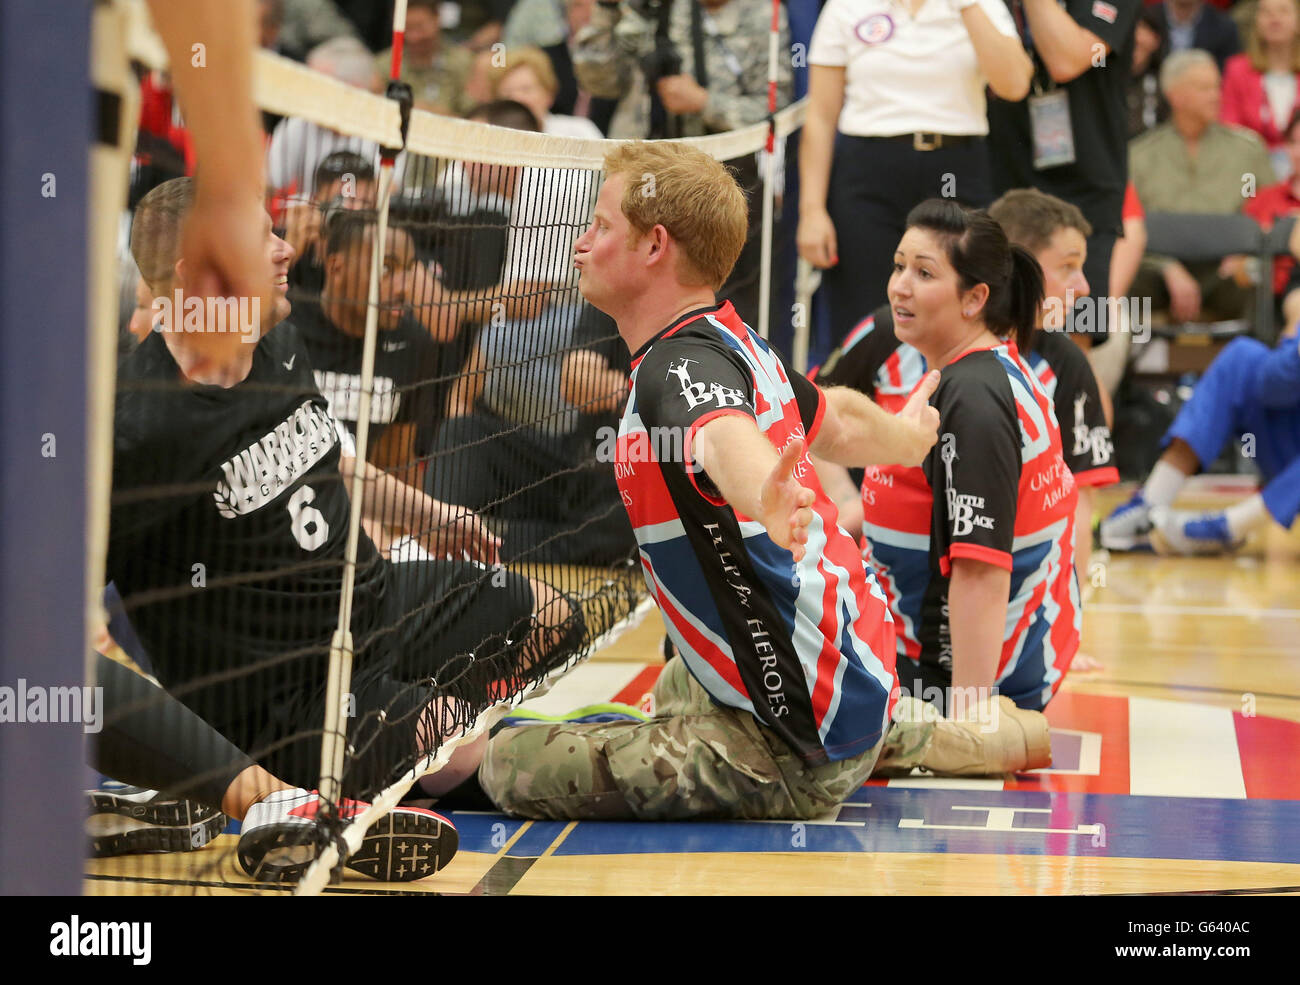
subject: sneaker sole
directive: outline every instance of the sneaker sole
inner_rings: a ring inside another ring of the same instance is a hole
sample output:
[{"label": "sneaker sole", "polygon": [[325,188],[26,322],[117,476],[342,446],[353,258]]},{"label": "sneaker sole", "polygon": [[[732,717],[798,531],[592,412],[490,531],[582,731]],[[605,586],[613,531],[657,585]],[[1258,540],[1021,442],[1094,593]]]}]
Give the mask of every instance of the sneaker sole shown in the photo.
[{"label": "sneaker sole", "polygon": [[87,817],[84,831],[89,841],[89,852],[92,857],[109,857],[118,855],[163,852],[185,852],[202,848],[222,833],[229,819],[218,810],[182,799],[159,800],[140,802],[110,792],[89,791],[87,795]]},{"label": "sneaker sole", "polygon": [[89,856],[98,858],[137,854],[189,852],[203,848],[222,833],[228,820],[223,814],[218,813],[183,826],[163,826],[113,814],[100,814],[89,817],[86,823],[86,834],[89,840]]},{"label": "sneaker sole", "polygon": [[[346,867],[376,880],[390,882],[406,882],[430,876],[446,867],[458,850],[458,833],[450,822],[433,813],[390,812],[370,828],[357,851],[346,860]],[[315,850],[302,839],[315,831],[314,827],[298,823],[265,825],[241,838],[238,854],[241,867],[254,879],[272,882],[296,882],[315,859]]]}]

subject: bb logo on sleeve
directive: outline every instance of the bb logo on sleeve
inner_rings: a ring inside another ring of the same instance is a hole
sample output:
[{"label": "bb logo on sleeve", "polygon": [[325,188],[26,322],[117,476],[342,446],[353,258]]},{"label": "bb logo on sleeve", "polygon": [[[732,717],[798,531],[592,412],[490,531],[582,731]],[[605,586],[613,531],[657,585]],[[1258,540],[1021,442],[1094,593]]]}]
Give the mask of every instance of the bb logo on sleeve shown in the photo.
[{"label": "bb logo on sleeve", "polygon": [[669,365],[665,379],[669,376],[675,376],[681,385],[681,396],[687,401],[688,409],[692,410],[703,403],[714,401],[718,407],[738,407],[747,403],[744,392],[716,383],[709,384],[692,381],[688,368],[695,360],[683,358],[677,362]]}]

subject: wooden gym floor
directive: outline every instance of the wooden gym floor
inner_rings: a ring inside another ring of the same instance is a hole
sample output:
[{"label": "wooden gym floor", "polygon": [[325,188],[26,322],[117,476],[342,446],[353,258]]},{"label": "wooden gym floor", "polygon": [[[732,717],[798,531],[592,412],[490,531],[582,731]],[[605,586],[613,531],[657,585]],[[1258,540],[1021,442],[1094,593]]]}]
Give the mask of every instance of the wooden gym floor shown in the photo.
[{"label": "wooden gym floor", "polygon": [[[1072,672],[1049,709],[1056,762],[1052,772],[1002,780],[948,781],[920,778],[868,784],[832,816],[814,822],[631,824],[525,822],[494,814],[455,813],[462,849],[447,870],[419,883],[379,884],[351,874],[328,894],[950,894],[1300,893],[1300,770],[1300,532],[1273,527],[1234,558],[1164,559],[1146,555],[1102,555],[1093,566],[1091,596],[1084,612],[1084,651],[1103,666],[1090,672]],[[255,894],[269,891],[249,883],[233,860],[234,835],[194,853],[88,861],[87,894]],[[565,679],[533,707],[560,712],[595,701],[639,702],[657,676],[662,628],[656,613]],[[1241,493],[1221,480],[1206,480],[1178,505],[1220,505]],[[1101,497],[1106,510],[1121,498],[1118,489]]]}]

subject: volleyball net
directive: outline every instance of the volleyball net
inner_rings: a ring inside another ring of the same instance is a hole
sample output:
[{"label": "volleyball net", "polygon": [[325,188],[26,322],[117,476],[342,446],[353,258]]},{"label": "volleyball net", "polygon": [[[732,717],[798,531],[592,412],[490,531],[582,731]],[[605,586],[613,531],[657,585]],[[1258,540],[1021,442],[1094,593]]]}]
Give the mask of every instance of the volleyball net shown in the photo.
[{"label": "volleyball net", "polygon": [[[154,370],[176,356],[160,337],[157,283],[141,288],[132,318],[124,317],[119,371],[101,359],[96,373],[104,399],[92,412],[116,421],[114,487],[101,506],[87,553],[93,569],[108,545],[112,606],[110,655],[128,660],[267,769],[291,784],[320,789],[329,805],[351,797],[374,805],[356,818],[326,812],[302,843],[322,852],[297,891],[318,893],[347,845],[455,752],[648,611],[634,540],[613,475],[612,451],[630,360],[611,320],[582,301],[572,260],[573,243],[589,223],[610,141],[550,137],[499,104],[466,121],[414,110],[398,89],[376,96],[263,51],[255,63],[255,99],[269,118],[267,205],[277,239],[269,262],[288,268],[287,313],[261,340],[248,378],[218,394]],[[803,118],[799,104],[747,129],[686,141],[736,168],[751,197],[750,245],[721,296],[733,298],[744,319],[765,329],[774,300],[771,239],[782,180],[780,147]],[[187,855],[184,884],[248,885],[232,862],[234,841]],[[165,57],[139,3],[124,3],[129,57],[139,72],[165,69]],[[175,871],[175,859],[149,855],[128,860],[137,876]],[[135,223],[164,192],[142,187],[139,168],[131,197]],[[122,296],[131,296],[140,272],[126,262]]]}]

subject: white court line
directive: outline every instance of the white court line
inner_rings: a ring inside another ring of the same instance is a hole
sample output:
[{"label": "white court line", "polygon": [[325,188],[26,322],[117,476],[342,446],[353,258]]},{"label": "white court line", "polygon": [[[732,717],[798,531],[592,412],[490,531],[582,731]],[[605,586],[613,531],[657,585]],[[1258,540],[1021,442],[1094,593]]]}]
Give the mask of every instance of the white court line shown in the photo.
[{"label": "white court line", "polygon": [[1202,705],[1129,697],[1129,716],[1130,794],[1141,796],[1151,796],[1244,799],[1246,795],[1232,710]]},{"label": "white court line", "polygon": [[1256,610],[1213,606],[1183,606],[1111,603],[1092,603],[1086,606],[1085,611],[1155,615],[1188,615],[1217,616],[1243,618],[1265,618],[1300,619],[1300,609],[1260,609]]},{"label": "white court line", "polygon": [[1005,781],[1001,778],[939,777],[933,776],[917,775],[909,777],[892,778],[887,781],[887,786],[891,788],[939,789],[954,790],[1005,790]]}]

